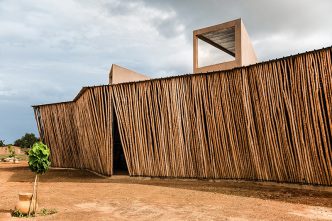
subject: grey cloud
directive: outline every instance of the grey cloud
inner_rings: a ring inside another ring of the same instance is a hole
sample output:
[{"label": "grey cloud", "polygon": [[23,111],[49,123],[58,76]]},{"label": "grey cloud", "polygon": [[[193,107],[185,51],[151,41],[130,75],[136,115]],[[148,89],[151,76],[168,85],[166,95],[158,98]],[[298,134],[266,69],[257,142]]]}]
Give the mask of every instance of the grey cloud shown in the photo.
[{"label": "grey cloud", "polygon": [[139,7],[138,1],[103,1],[100,3],[99,1],[100,6],[105,9],[105,11],[111,15],[123,15],[128,14],[132,12],[138,7]]},{"label": "grey cloud", "polygon": [[[257,53],[259,58],[264,60],[300,52],[306,50],[315,49],[312,47],[322,47],[331,45],[332,33],[332,20],[330,16],[330,11],[332,8],[332,1],[326,0],[319,1],[303,0],[297,0],[293,1],[285,0],[272,1],[258,0],[246,1],[248,0],[237,0],[233,1],[221,0],[199,1],[201,0],[187,0],[179,1],[173,0],[167,1],[159,0],[145,0],[145,4],[150,4],[156,7],[166,7],[176,11],[178,21],[182,22],[186,28],[186,38],[189,43],[192,38],[192,34],[191,30],[223,22],[242,17],[251,38],[256,44]],[[321,41],[318,40],[313,44],[308,45],[308,41],[317,35],[322,37]],[[287,35],[286,39],[275,37],[281,35]],[[273,42],[269,41],[270,38],[276,40]],[[297,44],[297,42],[302,42],[302,44]],[[157,28],[163,28],[162,25]]]}]

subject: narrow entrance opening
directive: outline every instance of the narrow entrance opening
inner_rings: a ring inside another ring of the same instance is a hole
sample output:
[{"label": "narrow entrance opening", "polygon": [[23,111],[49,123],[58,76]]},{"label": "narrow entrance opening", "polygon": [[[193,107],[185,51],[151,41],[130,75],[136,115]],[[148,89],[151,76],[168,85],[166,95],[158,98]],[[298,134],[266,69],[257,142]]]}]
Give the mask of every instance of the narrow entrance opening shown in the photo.
[{"label": "narrow entrance opening", "polygon": [[124,153],[122,145],[119,131],[118,122],[115,112],[115,110],[113,110],[113,175],[129,175],[129,174]]}]

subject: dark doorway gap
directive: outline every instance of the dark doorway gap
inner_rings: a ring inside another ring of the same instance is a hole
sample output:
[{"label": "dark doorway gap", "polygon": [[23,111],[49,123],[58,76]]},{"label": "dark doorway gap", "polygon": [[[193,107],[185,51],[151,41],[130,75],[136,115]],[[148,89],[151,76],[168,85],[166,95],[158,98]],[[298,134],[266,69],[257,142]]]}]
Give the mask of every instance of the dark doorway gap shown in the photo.
[{"label": "dark doorway gap", "polygon": [[121,141],[119,129],[118,125],[118,121],[115,112],[114,108],[113,110],[113,175],[129,175],[128,169],[124,153],[123,148]]}]

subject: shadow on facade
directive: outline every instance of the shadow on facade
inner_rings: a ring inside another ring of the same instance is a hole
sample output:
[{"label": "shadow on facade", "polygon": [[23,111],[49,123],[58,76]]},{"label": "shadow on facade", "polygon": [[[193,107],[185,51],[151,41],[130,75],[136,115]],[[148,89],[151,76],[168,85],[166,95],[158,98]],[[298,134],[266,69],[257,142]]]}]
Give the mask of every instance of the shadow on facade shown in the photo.
[{"label": "shadow on facade", "polygon": [[117,118],[114,109],[113,112],[113,175],[129,175],[128,169],[124,153],[121,141],[118,124]]}]

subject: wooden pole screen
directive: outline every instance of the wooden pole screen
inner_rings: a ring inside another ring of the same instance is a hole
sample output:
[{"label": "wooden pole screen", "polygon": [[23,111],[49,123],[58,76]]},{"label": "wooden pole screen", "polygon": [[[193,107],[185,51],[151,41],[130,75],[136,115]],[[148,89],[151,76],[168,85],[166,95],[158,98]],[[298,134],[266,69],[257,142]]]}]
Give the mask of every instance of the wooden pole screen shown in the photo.
[{"label": "wooden pole screen", "polygon": [[80,168],[89,169],[96,172],[107,175],[112,175],[112,169],[112,105],[109,94],[111,90],[108,85],[102,87],[90,88],[83,93],[79,99],[75,102],[39,106],[35,107],[35,114],[40,135],[43,141],[50,147],[52,166],[57,167]]},{"label": "wooden pole screen", "polygon": [[35,114],[40,135],[46,144],[50,146],[53,166],[62,167],[86,168],[107,175],[112,175],[113,121],[113,107],[115,111],[125,157],[130,175],[135,176],[175,177],[184,178],[212,178],[243,179],[328,185],[332,185],[332,48],[327,48],[294,56],[227,71],[182,76],[131,83],[104,86],[90,87],[75,101],[67,103],[35,106]]}]

